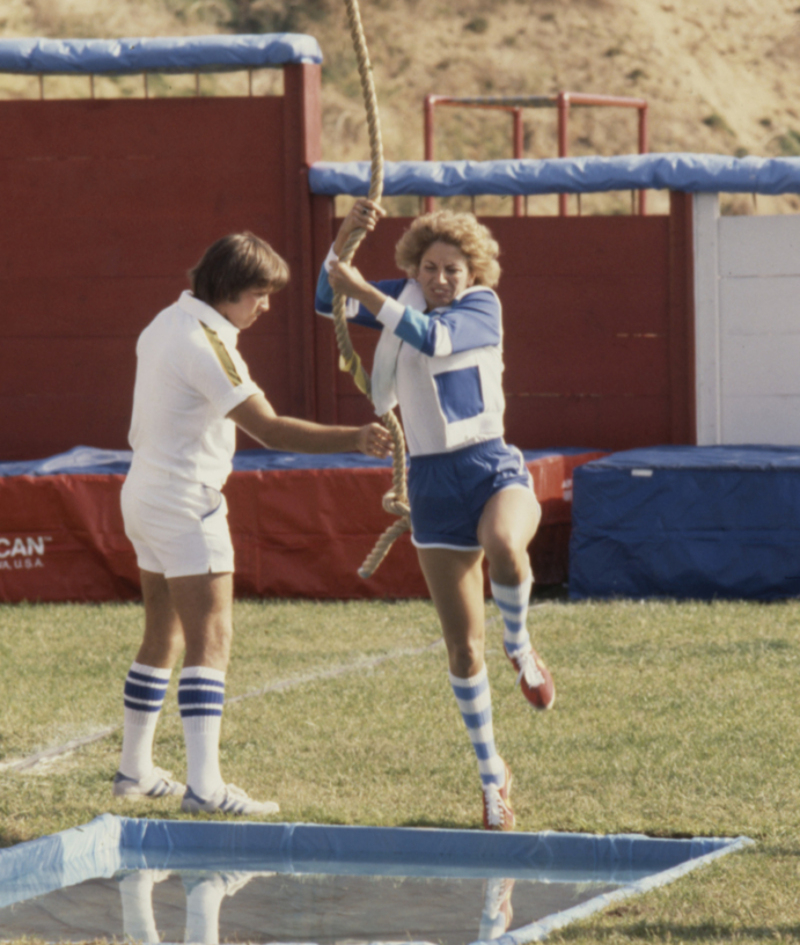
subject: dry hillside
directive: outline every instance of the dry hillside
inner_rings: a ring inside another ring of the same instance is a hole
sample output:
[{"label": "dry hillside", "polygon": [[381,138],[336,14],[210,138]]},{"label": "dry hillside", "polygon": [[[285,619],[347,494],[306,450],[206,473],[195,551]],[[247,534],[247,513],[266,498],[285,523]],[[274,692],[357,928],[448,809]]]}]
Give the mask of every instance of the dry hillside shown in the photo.
[{"label": "dry hillside", "polygon": [[[426,0],[362,0],[361,9],[376,76],[386,154],[391,159],[422,158],[422,101],[425,94],[545,94],[562,89],[647,98],[650,109],[650,145],[652,151],[685,151],[764,156],[800,155],[800,0]],[[369,156],[360,94],[342,0],[0,0],[0,36],[86,36],[179,35],[216,32],[307,32],[317,37],[323,50],[324,158],[331,160],[362,159]],[[509,118],[497,113],[447,109],[437,114],[437,158],[482,158],[510,156]],[[636,149],[634,111],[585,109],[574,112],[571,153],[625,154]],[[526,113],[526,156],[542,157],[556,154],[554,112],[538,110]],[[747,213],[753,204],[748,197],[729,199],[728,208]],[[789,198],[766,204],[781,210],[800,209],[800,199]],[[6,79],[5,95],[30,94]]]}]

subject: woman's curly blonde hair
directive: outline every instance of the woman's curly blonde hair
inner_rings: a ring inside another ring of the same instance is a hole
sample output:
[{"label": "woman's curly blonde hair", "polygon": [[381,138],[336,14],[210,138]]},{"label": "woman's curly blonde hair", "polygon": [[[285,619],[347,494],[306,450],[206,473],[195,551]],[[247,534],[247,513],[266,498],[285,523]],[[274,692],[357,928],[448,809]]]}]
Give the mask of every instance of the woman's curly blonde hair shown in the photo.
[{"label": "woman's curly blonde hair", "polygon": [[499,281],[501,270],[498,262],[499,246],[487,227],[479,223],[474,214],[465,212],[459,213],[448,210],[439,210],[421,216],[415,219],[396,245],[395,260],[399,268],[413,278],[417,275],[422,257],[432,244],[441,242],[455,246],[466,257],[470,271],[475,278],[475,284],[495,287]]}]

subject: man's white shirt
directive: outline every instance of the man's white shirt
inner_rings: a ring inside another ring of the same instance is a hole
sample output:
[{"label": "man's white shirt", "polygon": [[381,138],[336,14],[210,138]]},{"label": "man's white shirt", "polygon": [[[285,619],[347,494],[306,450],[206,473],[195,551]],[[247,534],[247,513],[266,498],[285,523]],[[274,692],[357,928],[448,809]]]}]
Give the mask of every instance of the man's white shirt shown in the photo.
[{"label": "man's white shirt", "polygon": [[137,343],[137,370],[129,442],[134,451],[133,468],[139,476],[153,479],[174,478],[202,483],[220,489],[231,471],[236,439],[236,426],[226,415],[254,394],[261,392],[236,348],[239,330],[214,309],[185,291],[177,302],[160,312],[141,334]]}]

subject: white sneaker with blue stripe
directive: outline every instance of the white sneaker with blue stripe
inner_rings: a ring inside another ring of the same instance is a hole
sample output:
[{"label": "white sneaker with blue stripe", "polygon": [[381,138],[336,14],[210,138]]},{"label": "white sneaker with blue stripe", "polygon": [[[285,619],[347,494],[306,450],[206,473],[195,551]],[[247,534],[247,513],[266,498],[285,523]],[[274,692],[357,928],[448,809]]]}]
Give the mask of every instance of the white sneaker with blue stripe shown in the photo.
[{"label": "white sneaker with blue stripe", "polygon": [[185,790],[184,784],[172,778],[171,773],[155,766],[150,774],[140,779],[130,778],[118,770],[113,779],[113,796],[118,797],[127,797],[131,798],[144,797],[156,798],[183,794]]},{"label": "white sneaker with blue stripe", "polygon": [[250,798],[244,790],[232,784],[228,784],[221,787],[207,799],[200,798],[191,788],[187,786],[181,805],[181,810],[188,813],[206,812],[211,813],[218,812],[239,815],[268,815],[278,813],[280,809],[278,804],[272,801],[260,802]]}]

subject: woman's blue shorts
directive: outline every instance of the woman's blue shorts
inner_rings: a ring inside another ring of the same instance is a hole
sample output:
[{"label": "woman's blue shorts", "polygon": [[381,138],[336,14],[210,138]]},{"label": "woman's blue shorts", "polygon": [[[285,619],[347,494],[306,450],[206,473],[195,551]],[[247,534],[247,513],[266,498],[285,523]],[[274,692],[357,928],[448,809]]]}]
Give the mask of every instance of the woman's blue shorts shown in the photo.
[{"label": "woman's blue shorts", "polygon": [[532,479],[520,451],[498,438],[451,452],[411,457],[409,469],[408,488],[411,513],[412,541],[416,547],[441,547],[462,550],[478,550],[477,526],[487,501],[497,492],[510,487],[532,489]]}]

